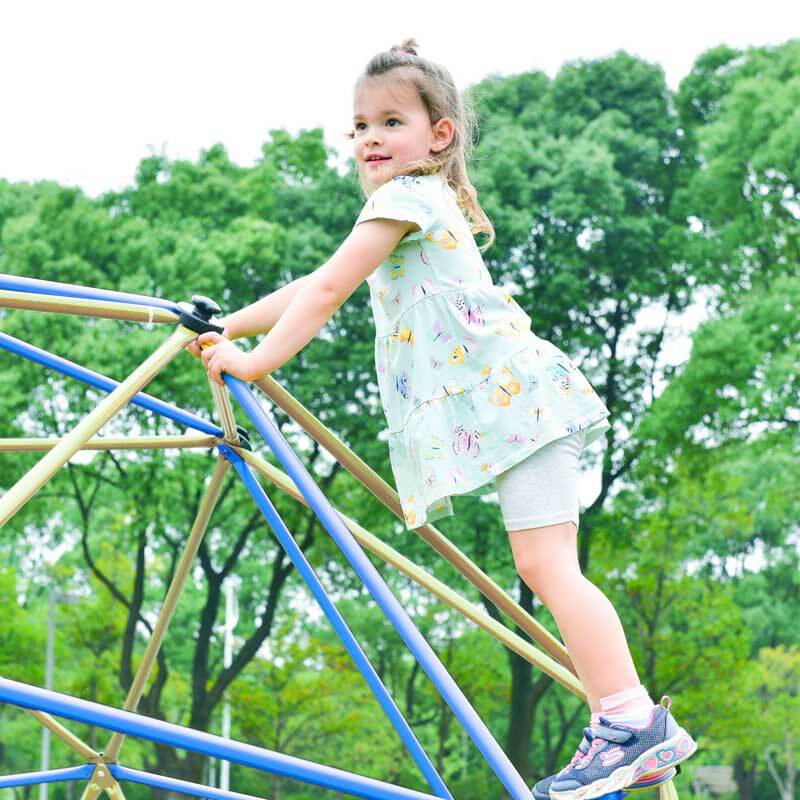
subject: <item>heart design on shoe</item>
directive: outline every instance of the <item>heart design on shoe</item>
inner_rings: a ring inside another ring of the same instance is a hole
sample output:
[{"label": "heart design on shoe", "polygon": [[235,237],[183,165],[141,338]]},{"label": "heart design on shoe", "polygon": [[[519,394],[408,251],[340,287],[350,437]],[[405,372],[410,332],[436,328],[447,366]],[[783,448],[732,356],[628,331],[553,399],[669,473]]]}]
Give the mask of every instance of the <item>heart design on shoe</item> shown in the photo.
[{"label": "heart design on shoe", "polygon": [[659,759],[661,759],[665,763],[670,763],[675,757],[675,753],[674,749],[670,749],[666,750],[662,750],[657,753]]},{"label": "heart design on shoe", "polygon": [[658,760],[655,756],[651,756],[651,757],[647,759],[644,765],[645,770],[650,770],[656,768],[658,765]]}]

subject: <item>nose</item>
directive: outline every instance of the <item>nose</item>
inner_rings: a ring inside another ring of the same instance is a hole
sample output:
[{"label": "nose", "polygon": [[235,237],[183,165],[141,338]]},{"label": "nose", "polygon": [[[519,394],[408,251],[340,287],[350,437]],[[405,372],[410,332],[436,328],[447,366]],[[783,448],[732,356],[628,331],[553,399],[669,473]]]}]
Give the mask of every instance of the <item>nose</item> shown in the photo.
[{"label": "nose", "polygon": [[368,126],[366,130],[363,133],[363,140],[366,146],[371,146],[379,143],[382,141],[379,133],[379,129],[374,126]]}]

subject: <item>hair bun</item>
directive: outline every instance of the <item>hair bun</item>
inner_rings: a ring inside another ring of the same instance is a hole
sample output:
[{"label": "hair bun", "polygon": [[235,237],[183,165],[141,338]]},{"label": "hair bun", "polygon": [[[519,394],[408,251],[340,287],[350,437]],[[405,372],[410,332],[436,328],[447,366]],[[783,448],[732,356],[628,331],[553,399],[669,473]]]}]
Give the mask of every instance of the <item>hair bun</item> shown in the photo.
[{"label": "hair bun", "polygon": [[400,45],[396,45],[391,48],[393,51],[402,52],[416,56],[418,55],[417,50],[419,46],[414,38],[408,38]]}]

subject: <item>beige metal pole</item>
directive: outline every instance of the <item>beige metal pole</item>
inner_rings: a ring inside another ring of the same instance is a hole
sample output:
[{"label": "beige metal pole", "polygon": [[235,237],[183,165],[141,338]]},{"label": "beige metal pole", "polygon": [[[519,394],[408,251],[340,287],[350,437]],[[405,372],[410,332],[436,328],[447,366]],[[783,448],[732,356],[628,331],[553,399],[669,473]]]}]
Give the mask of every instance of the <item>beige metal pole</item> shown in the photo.
[{"label": "beige metal pole", "polygon": [[209,377],[208,380],[221,425],[225,433],[225,439],[232,443],[239,443],[239,435],[236,427],[235,416],[230,401],[227,388],[221,386],[215,382]]},{"label": "beige metal pole", "polygon": [[90,317],[106,318],[148,323],[169,323],[174,324],[179,321],[179,316],[169,310],[158,307],[131,305],[120,303],[87,299],[44,295],[35,295],[30,293],[5,290],[0,290],[0,307],[78,315]]},{"label": "beige metal pole", "polygon": [[[390,564],[492,635],[503,644],[534,665],[582,699],[588,699],[579,679],[555,660],[541,652],[508,628],[490,617],[487,613],[468,601],[445,584],[406,558],[351,519],[337,510],[339,515],[361,545]],[[268,463],[261,456],[237,447],[238,452],[245,461],[279,488],[304,505],[309,505],[290,477]]]},{"label": "beige metal pole", "polygon": [[[155,662],[182,591],[221,491],[223,481],[230,467],[230,462],[222,456],[218,456],[216,467],[197,513],[184,550],[169,588],[151,636],[127,696],[123,709],[127,711],[135,711],[143,693],[144,687]],[[105,762],[116,761],[125,736],[116,731],[111,737],[104,753]]]},{"label": "beige metal pole", "polygon": [[196,337],[196,333],[180,324],[169,338],[124,381],[102,400],[94,410],[88,415],[13,486],[0,499],[0,528],[28,500],[110,419],[137,393],[145,386],[173,359],[181,352],[186,344]]},{"label": "beige metal pole", "polygon": [[[212,436],[188,435],[161,435],[163,436],[95,437],[82,444],[80,450],[148,449],[193,448],[210,448],[223,441],[220,437]],[[8,438],[0,440],[0,451],[17,452],[35,452],[52,450],[61,440],[57,438]]]},{"label": "beige metal pole", "polygon": [[[510,618],[551,656],[578,677],[575,668],[564,645],[540,624],[459,549],[434,527],[428,524],[416,529],[416,533]],[[363,461],[270,376],[255,382],[256,386],[281,408],[330,453],[360,482],[399,518],[403,519],[399,495]]]},{"label": "beige metal pole", "polygon": [[48,729],[88,762],[97,762],[101,760],[101,756],[51,716],[44,712],[28,709],[22,709]]}]

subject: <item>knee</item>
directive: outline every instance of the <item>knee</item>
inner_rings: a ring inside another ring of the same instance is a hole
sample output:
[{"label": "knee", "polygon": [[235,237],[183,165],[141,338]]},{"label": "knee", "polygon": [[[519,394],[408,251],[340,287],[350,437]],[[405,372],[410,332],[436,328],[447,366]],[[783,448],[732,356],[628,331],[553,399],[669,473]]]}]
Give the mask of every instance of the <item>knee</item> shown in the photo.
[{"label": "knee", "polygon": [[527,557],[516,560],[516,567],[520,576],[545,606],[549,607],[555,595],[569,592],[569,587],[582,578],[582,574],[578,565],[570,563],[568,559],[562,560],[551,558],[538,559]]}]

